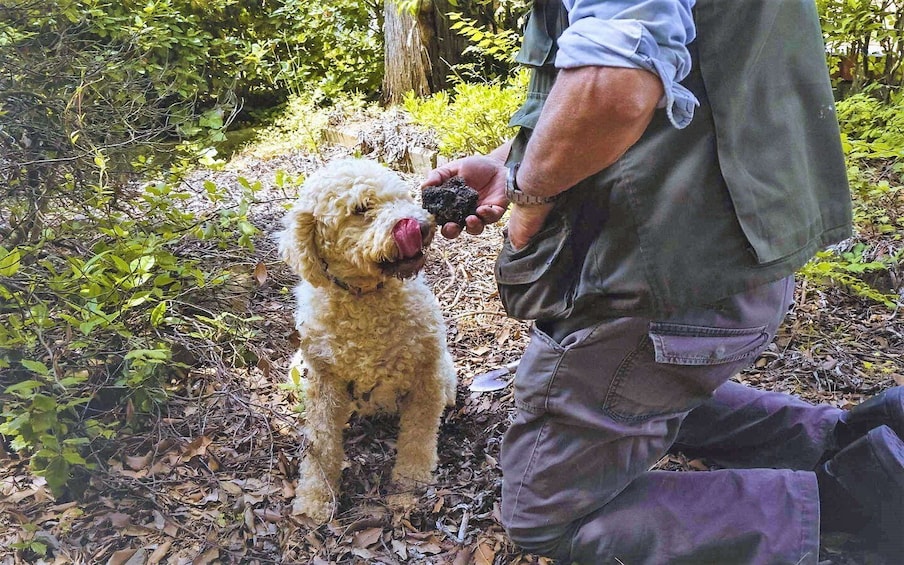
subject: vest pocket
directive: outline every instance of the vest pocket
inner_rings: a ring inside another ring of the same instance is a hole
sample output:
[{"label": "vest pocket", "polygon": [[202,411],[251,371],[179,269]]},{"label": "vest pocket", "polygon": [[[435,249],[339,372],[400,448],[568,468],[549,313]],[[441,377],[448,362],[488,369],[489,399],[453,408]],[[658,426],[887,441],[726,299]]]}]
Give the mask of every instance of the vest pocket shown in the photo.
[{"label": "vest pocket", "polygon": [[496,262],[495,273],[499,295],[507,313],[513,317],[525,320],[548,319],[559,317],[571,311],[574,284],[576,280],[571,259],[571,226],[558,214],[521,249],[515,250],[507,236]]}]

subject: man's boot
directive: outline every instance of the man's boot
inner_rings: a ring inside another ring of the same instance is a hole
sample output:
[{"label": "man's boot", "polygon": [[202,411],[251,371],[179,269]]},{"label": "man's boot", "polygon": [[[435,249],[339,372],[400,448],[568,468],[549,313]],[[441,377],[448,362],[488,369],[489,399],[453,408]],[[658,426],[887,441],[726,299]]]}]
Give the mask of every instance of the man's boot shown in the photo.
[{"label": "man's boot", "polygon": [[868,540],[873,548],[892,559],[904,560],[904,443],[892,429],[885,425],[872,429],[816,469],[819,492],[823,531],[843,531],[857,534]]},{"label": "man's boot", "polygon": [[842,449],[857,440],[871,430],[883,425],[889,426],[900,438],[904,439],[904,386],[898,386],[886,390],[845,412],[834,428],[834,435],[837,443],[838,449]]}]

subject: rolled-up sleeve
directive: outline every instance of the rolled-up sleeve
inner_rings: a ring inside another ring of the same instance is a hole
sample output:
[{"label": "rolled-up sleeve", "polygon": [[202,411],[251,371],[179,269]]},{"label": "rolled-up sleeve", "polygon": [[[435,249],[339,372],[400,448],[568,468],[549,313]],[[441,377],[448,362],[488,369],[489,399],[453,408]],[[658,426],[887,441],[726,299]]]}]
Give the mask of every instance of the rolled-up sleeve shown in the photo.
[{"label": "rolled-up sleeve", "polygon": [[696,33],[692,15],[692,10],[695,0],[565,0],[570,24],[558,40],[558,52],[555,63],[558,68],[571,68],[585,66],[609,66],[644,69],[657,73],[662,82],[665,91],[659,107],[664,107],[674,127],[683,128],[691,121],[695,107],[699,104],[695,96],[679,83],[691,71],[691,59],[687,46],[694,38]]}]

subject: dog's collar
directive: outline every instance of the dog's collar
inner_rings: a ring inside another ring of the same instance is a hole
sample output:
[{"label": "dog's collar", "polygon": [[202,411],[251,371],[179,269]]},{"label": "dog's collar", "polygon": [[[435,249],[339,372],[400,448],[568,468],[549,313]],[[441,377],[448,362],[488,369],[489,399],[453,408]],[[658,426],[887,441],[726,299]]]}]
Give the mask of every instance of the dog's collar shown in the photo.
[{"label": "dog's collar", "polygon": [[320,258],[324,273],[331,282],[340,288],[353,294],[358,297],[373,292],[380,290],[385,286],[383,282],[378,283],[374,288],[365,290],[364,288],[348,284],[348,283],[331,274],[328,269],[328,263],[322,258]]}]

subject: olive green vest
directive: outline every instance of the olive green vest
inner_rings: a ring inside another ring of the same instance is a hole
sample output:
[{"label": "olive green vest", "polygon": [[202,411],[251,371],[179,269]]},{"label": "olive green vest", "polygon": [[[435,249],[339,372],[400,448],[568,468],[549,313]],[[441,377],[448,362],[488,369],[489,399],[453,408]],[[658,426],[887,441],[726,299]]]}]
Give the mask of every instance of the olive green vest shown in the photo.
[{"label": "olive green vest", "polygon": [[[524,248],[515,252],[507,240],[495,266],[500,295],[510,315],[524,319],[560,318],[592,309],[604,316],[669,314],[687,307],[711,304],[730,295],[792,274],[821,248],[851,236],[851,202],[820,27],[813,0],[698,0],[694,12],[698,38],[689,46],[693,63],[691,74],[682,82],[701,102],[689,127],[676,130],[661,109],[637,144],[609,168],[569,189],[558,203],[545,228]],[[519,161],[555,77],[555,40],[568,25],[566,12],[558,0],[536,0],[517,61],[534,67],[526,103],[512,118],[512,125],[521,126],[508,161]]]}]

